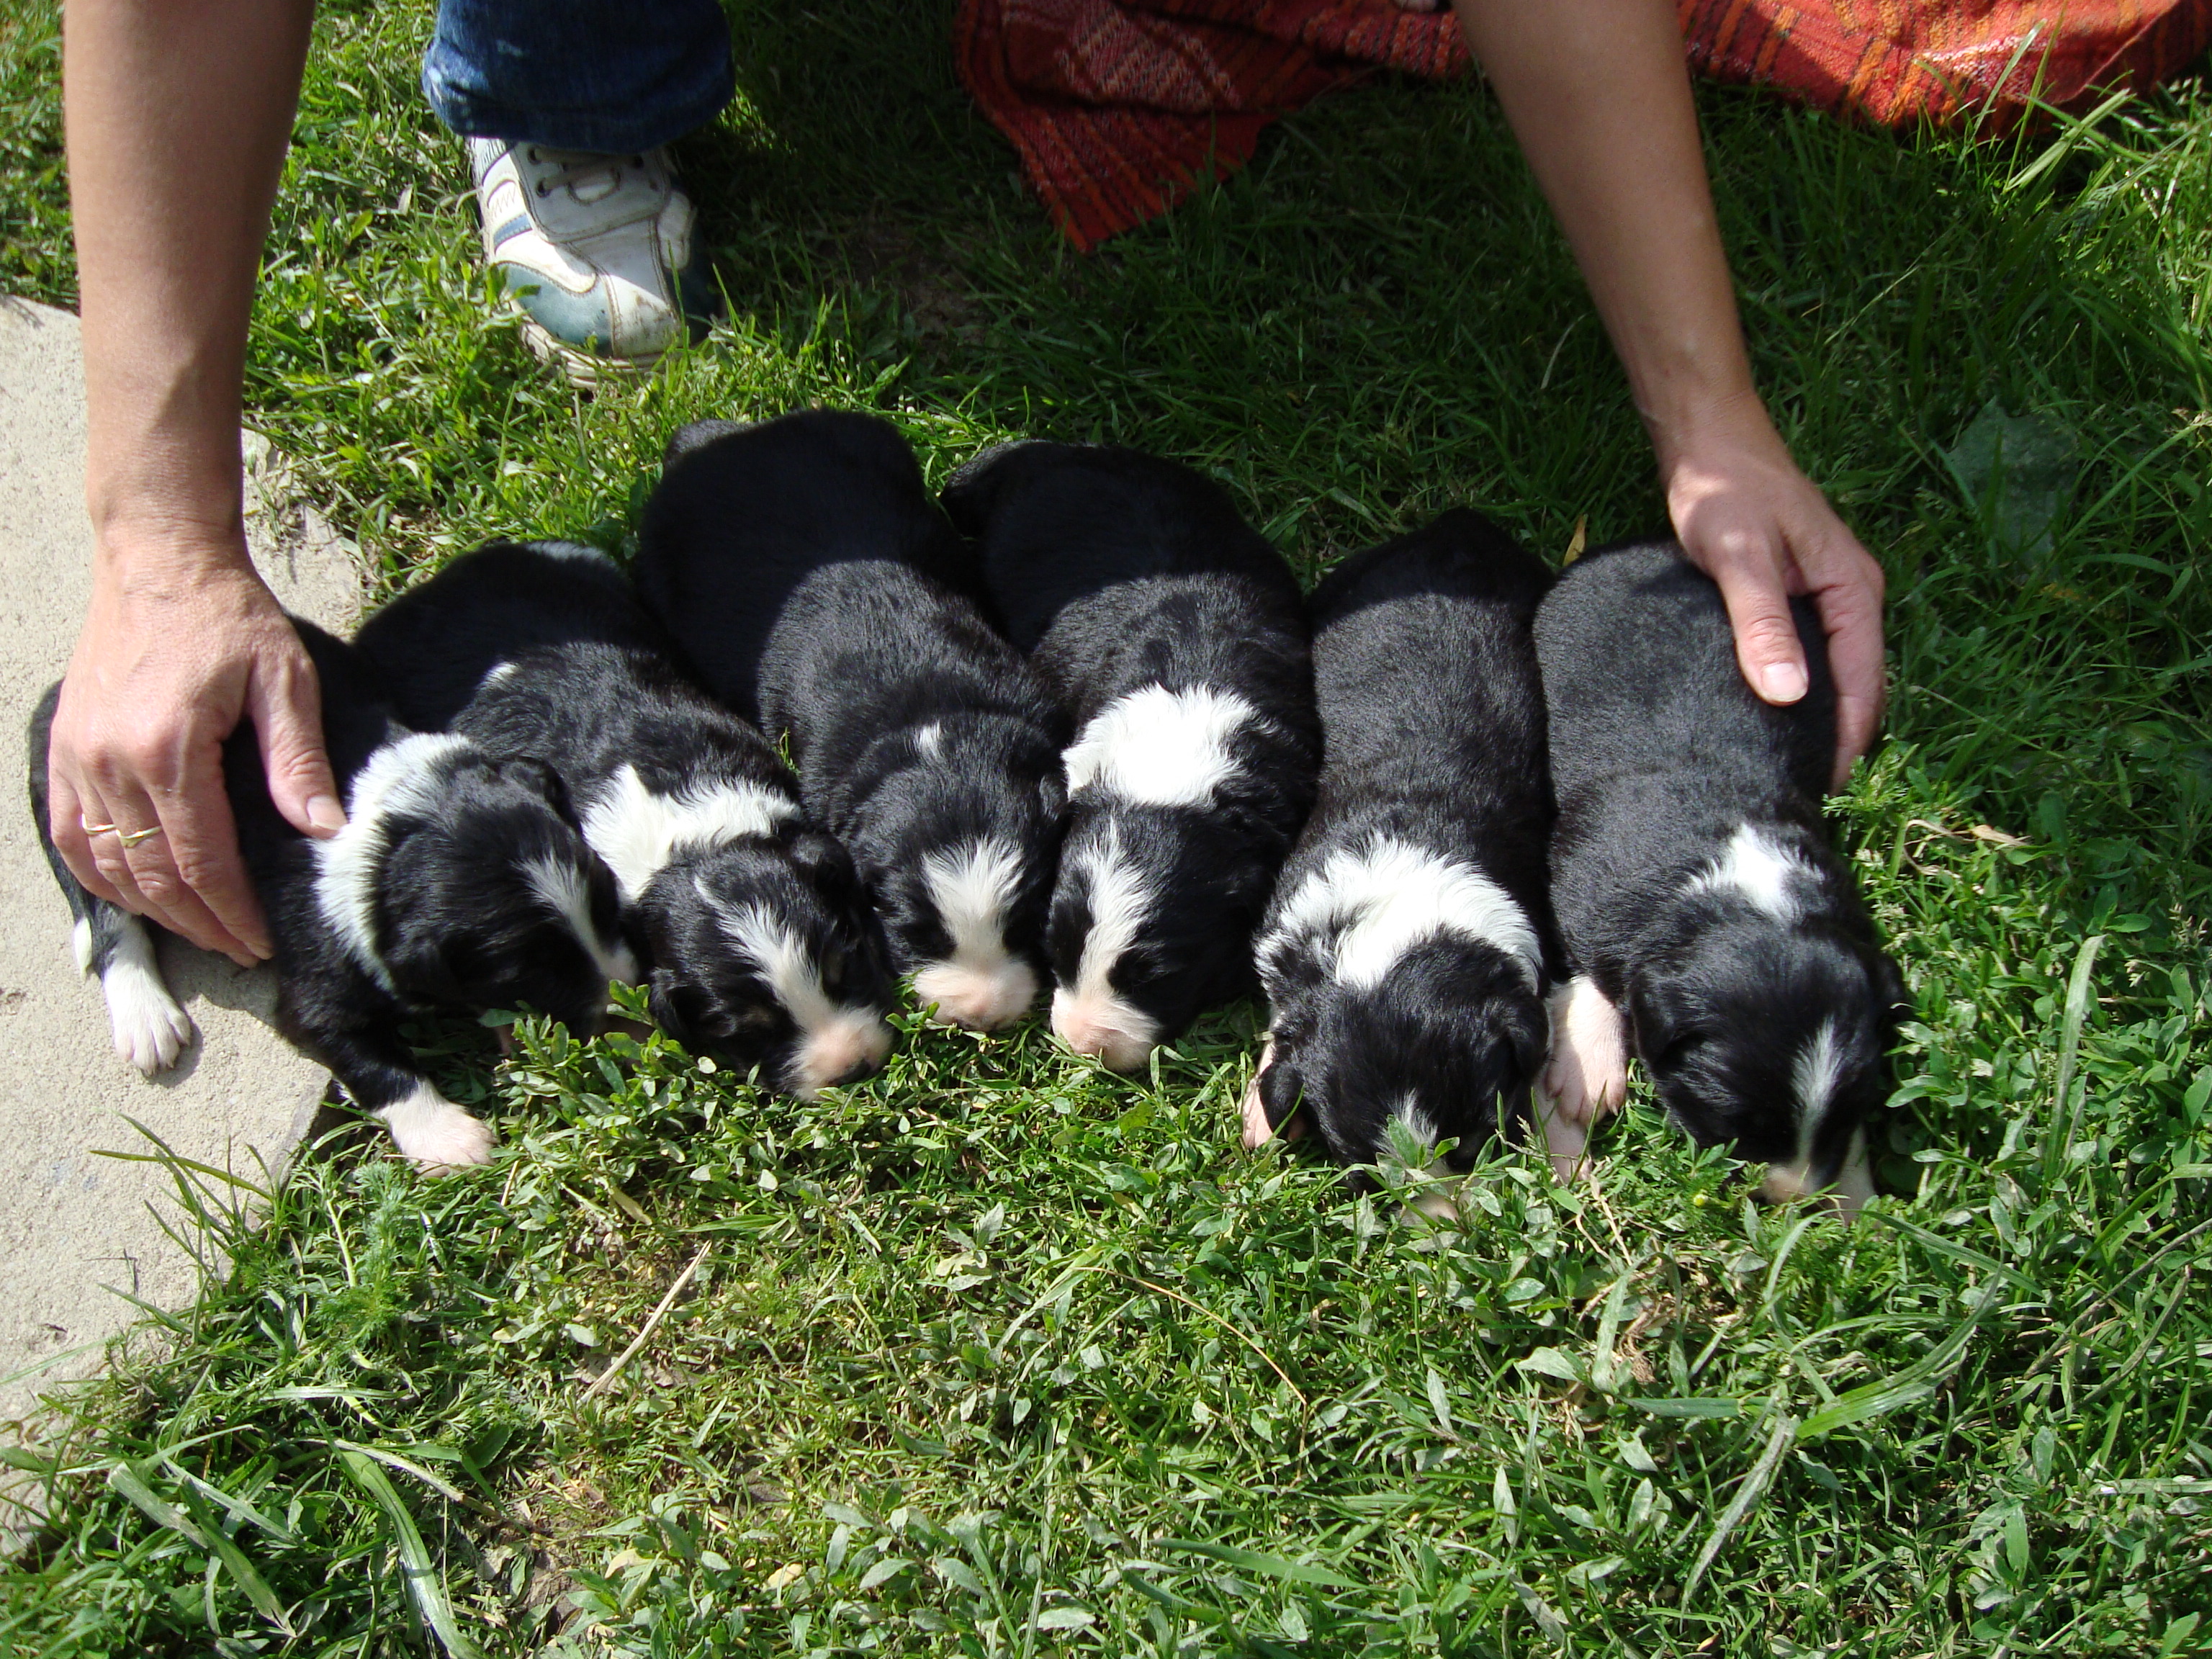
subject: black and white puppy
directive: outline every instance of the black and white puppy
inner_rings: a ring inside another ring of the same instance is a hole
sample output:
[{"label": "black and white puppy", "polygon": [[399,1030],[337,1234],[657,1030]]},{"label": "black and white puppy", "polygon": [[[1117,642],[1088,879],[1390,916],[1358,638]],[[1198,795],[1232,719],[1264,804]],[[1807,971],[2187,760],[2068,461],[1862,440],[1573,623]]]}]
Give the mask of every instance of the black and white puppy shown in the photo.
[{"label": "black and white puppy", "polygon": [[894,427],[869,415],[815,410],[757,424],[703,421],[675,434],[665,475],[643,514],[636,575],[644,599],[715,694],[789,742],[807,810],[847,844],[887,931],[894,966],[912,975],[918,1000],[947,1022],[988,1031],[1015,1021],[1036,996],[1046,902],[1059,842],[1064,720],[1048,694],[966,595],[961,544],[927,494],[915,457]]},{"label": "black and white puppy", "polygon": [[1255,954],[1271,1012],[1267,1053],[1244,1104],[1244,1144],[1255,1147],[1296,1119],[1340,1164],[1369,1164],[1390,1155],[1393,1118],[1425,1145],[1456,1141],[1449,1163],[1463,1169],[1490,1135],[1528,1122],[1531,1085],[1544,1067],[1549,1026],[1544,996],[1559,959],[1546,868],[1551,819],[1542,692],[1529,626],[1550,575],[1541,562],[1479,514],[1455,509],[1420,531],[1352,556],[1312,594],[1314,678],[1325,754],[1316,806],[1280,876]]},{"label": "black and white puppy", "polygon": [[1077,733],[1065,757],[1070,812],[1047,936],[1055,980],[1052,1026],[1067,1045],[1123,1071],[1140,1068],[1155,1045],[1177,1037],[1200,1012],[1252,988],[1250,940],[1291,843],[1312,803],[1319,753],[1306,619],[1296,581],[1276,550],[1243,520],[1222,488],[1184,465],[1124,448],[1022,441],[987,451],[957,473],[944,498],[957,524],[978,538],[987,594],[1010,633],[1073,717]]},{"label": "black and white puppy", "polygon": [[891,988],[878,932],[846,852],[802,811],[796,780],[757,730],[721,708],[675,665],[667,638],[644,611],[626,576],[599,550],[574,543],[494,544],[460,558],[383,608],[361,629],[356,643],[393,686],[402,714],[414,723],[463,732],[492,754],[544,756],[563,779],[586,840],[615,873],[628,932],[645,959],[653,1016],[678,1042],[803,1098],[878,1068],[890,1047]]},{"label": "black and white puppy", "polygon": [[[605,1017],[609,978],[634,978],[637,969],[619,930],[614,880],[569,819],[559,779],[535,761],[498,761],[461,736],[413,732],[398,722],[376,674],[352,648],[297,618],[294,622],[319,672],[325,744],[347,804],[348,824],[332,839],[310,840],[291,828],[270,802],[255,732],[242,726],[224,747],[226,781],[241,849],[275,939],[278,1027],[290,1042],[331,1069],[356,1103],[385,1120],[403,1154],[432,1171],[488,1161],[495,1139],[491,1127],[444,1097],[418,1067],[399,1030],[407,1017],[432,1009],[534,1008],[588,1036]],[[51,866],[74,915],[79,963],[100,977],[118,1051],[149,1074],[173,1063],[192,1028],[161,979],[148,923],[88,894],[63,865],[48,836],[46,757],[58,686],[39,704],[29,732],[31,806]]]},{"label": "black and white puppy", "polygon": [[1555,999],[1553,1058],[1546,1080],[1573,1143],[1597,1116],[1622,1104],[1629,1044],[1650,1070],[1667,1112],[1700,1145],[1733,1144],[1741,1158],[1770,1164],[1765,1190],[1778,1199],[1832,1186],[1850,1211],[1873,1192],[1863,1122],[1888,1092],[1887,1053],[1904,993],[1900,975],[1880,947],[1870,916],[1823,823],[1819,804],[1834,757],[1835,697],[1822,629],[1810,600],[1792,601],[1812,687],[1802,702],[1779,708],[1761,702],[1743,682],[1719,590],[1664,540],[1596,552],[1567,569],[1539,610],[1534,632],[1548,707],[1550,763],[1559,808],[1552,856],[1553,902],[1574,978]]}]

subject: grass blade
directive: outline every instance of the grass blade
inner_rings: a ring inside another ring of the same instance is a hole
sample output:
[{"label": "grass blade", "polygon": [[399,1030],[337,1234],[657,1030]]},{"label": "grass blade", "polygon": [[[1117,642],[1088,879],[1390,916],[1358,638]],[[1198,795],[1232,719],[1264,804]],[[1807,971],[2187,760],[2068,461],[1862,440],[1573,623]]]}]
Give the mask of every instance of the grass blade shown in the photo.
[{"label": "grass blade", "polygon": [[403,1580],[415,1607],[453,1659],[478,1659],[478,1651],[459,1627],[441,1579],[416,1522],[378,1462],[360,1450],[339,1448],[340,1462],[352,1480],[381,1508],[392,1528],[402,1565]]},{"label": "grass blade", "polygon": [[296,1635],[281,1601],[235,1540],[223,1531],[211,1505],[199,1493],[188,1487],[180,1493],[184,1504],[191,1512],[207,1547],[217,1557],[223,1567],[258,1612],[287,1637]]},{"label": "grass blade", "polygon": [[1736,1495],[1702,1548],[1685,1583],[1681,1600],[1684,1606],[1729,1536],[1767,1489],[1782,1457],[1797,1436],[1799,1424],[1785,1414],[1778,1419],[1761,1456],[1739,1487]]},{"label": "grass blade", "polygon": [[1283,1580],[1355,1591],[1362,1587],[1347,1577],[1322,1567],[1231,1547],[1199,1541],[1170,1539],[1158,1540],[1154,1548],[1202,1557],[1243,1571]]},{"label": "grass blade", "polygon": [[1921,1359],[1890,1378],[1854,1389],[1839,1396],[1835,1402],[1807,1418],[1799,1431],[1801,1437],[1810,1440],[1836,1430],[1883,1416],[1929,1395],[1940,1385],[1941,1376],[1961,1357],[1982,1316],[1978,1313],[1960,1325],[1948,1337]]}]

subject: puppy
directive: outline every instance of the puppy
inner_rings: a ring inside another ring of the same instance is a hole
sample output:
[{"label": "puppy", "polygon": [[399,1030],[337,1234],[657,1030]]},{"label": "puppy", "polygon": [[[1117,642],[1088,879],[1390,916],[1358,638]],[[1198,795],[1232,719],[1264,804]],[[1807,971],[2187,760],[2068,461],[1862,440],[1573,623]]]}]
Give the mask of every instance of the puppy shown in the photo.
[{"label": "puppy", "polygon": [[[399,1031],[404,1019],[429,1009],[534,1008],[588,1036],[604,1018],[609,978],[634,978],[637,969],[618,930],[614,879],[570,822],[558,778],[535,761],[496,761],[464,737],[412,732],[396,720],[374,671],[353,649],[296,617],[293,622],[319,671],[325,743],[348,804],[349,823],[335,838],[313,842],[295,831],[270,803],[256,734],[242,726],[224,747],[226,781],[243,855],[274,935],[279,1030],[331,1070],[357,1103],[385,1120],[401,1152],[431,1172],[488,1161],[495,1139],[490,1127],[443,1097],[417,1066]],[[41,700],[29,732],[31,806],[46,854],[75,919],[78,962],[100,978],[118,1051],[149,1074],[173,1064],[192,1027],[161,980],[148,923],[88,894],[63,865],[48,836],[46,761],[58,685]]]},{"label": "puppy", "polygon": [[1574,978],[1554,999],[1554,1055],[1545,1083],[1562,1116],[1563,1152],[1573,1153],[1590,1122],[1622,1104],[1629,1046],[1650,1069],[1666,1110],[1694,1139],[1770,1165],[1765,1190],[1778,1199],[1833,1185],[1848,1212],[1872,1194],[1863,1121],[1888,1093],[1887,1055],[1904,994],[1899,970],[1880,949],[1870,917],[1824,826],[1819,803],[1833,758],[1835,705],[1824,636],[1809,599],[1792,601],[1811,676],[1809,694],[1794,706],[1768,706],[1743,683],[1719,591],[1668,541],[1595,552],[1568,569],[1539,609],[1534,632],[1549,713],[1549,751],[1559,812],[1552,852],[1553,898]]},{"label": "puppy", "polygon": [[1141,1068],[1153,1046],[1176,1038],[1200,1012],[1251,988],[1250,941],[1280,866],[1313,799],[1319,747],[1305,617],[1296,582],[1275,549],[1243,521],[1222,489],[1185,466],[1123,448],[1025,441],[987,451],[957,474],[944,499],[957,524],[978,538],[987,595],[1009,631],[1074,719],[1078,735],[1065,756],[1070,817],[1047,933],[1055,980],[1053,1029],[1069,1046],[1122,1071]]},{"label": "puppy", "polygon": [[939,1020],[989,1031],[1018,1019],[1036,995],[1045,906],[1059,842],[1064,721],[1046,692],[963,591],[963,550],[926,493],[914,456],[895,428],[870,416],[817,410],[752,426],[708,421],[679,431],[641,523],[637,579],[646,601],[715,694],[787,738],[807,810],[848,845],[888,933],[892,961]]},{"label": "puppy", "polygon": [[802,811],[795,779],[757,731],[721,708],[673,665],[666,637],[645,613],[626,577],[598,550],[572,543],[494,544],[462,557],[385,607],[360,630],[359,647],[389,678],[409,719],[464,732],[492,753],[550,756],[574,803],[586,838],[615,872],[628,928],[649,969],[649,1006],[656,1021],[680,1042],[803,1098],[878,1068],[890,1048],[891,988],[878,929],[864,905],[848,854]]},{"label": "puppy", "polygon": [[1255,1147],[1297,1115],[1340,1164],[1370,1164],[1390,1155],[1393,1118],[1425,1145],[1456,1141],[1448,1162],[1464,1169],[1489,1135],[1524,1123],[1549,1036],[1544,996],[1559,957],[1546,866],[1551,820],[1542,691],[1528,629],[1549,576],[1542,563],[1476,514],[1457,509],[1419,532],[1357,554],[1340,565],[1311,596],[1314,675],[1324,751],[1317,804],[1277,884],[1255,955],[1272,1013],[1267,1054],[1244,1103],[1244,1144]]}]

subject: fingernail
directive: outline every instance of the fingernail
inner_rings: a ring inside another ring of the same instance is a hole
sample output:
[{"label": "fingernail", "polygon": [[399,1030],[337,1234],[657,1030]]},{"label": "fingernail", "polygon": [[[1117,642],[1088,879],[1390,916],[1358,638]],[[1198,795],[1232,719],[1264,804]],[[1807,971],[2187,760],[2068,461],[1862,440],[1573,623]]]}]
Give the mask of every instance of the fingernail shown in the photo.
[{"label": "fingernail", "polygon": [[1760,682],[1761,695],[1771,703],[1790,703],[1801,699],[1807,693],[1808,683],[1805,670],[1793,664],[1783,663],[1768,665],[1762,672]]},{"label": "fingernail", "polygon": [[334,834],[344,828],[347,821],[343,806],[333,796],[319,795],[310,799],[307,805],[307,811],[310,822],[319,832],[327,835]]}]

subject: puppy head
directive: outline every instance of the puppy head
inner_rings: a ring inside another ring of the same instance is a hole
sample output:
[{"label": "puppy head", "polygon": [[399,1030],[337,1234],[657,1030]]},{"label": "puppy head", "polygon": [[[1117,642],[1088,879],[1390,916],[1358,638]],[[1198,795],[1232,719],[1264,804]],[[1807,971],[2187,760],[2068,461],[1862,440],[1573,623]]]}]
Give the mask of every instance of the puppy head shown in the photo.
[{"label": "puppy head", "polygon": [[878,1070],[889,1051],[892,1036],[884,1018],[893,996],[879,936],[866,910],[849,858],[839,843],[815,830],[802,830],[785,841],[750,836],[672,865],[640,896],[635,913],[653,963],[648,1003],[657,1024],[687,1047],[742,1072],[757,1067],[770,1084],[801,1098]]},{"label": "puppy head", "polygon": [[[384,793],[359,820],[380,852],[363,892],[374,916],[368,934],[396,995],[412,1005],[531,1008],[560,1020],[579,1035],[593,1035],[604,1024],[609,979],[636,980],[640,970],[620,928],[616,883],[567,814],[566,797],[551,769],[532,760],[495,761],[467,744],[454,744]],[[343,868],[343,849],[324,869]]]},{"label": "puppy head", "polygon": [[1327,960],[1307,952],[1277,952],[1267,963],[1268,991],[1273,1012],[1269,1056],[1257,1084],[1266,1123],[1248,1125],[1248,1141],[1263,1138],[1255,1130],[1281,1130],[1295,1113],[1328,1154],[1342,1166],[1372,1164],[1395,1155],[1390,1124],[1394,1119],[1429,1147],[1455,1141],[1444,1160],[1453,1170],[1467,1169],[1492,1132],[1527,1118],[1530,1084],[1543,1063],[1549,1028],[1545,1007],[1522,961],[1491,944],[1446,933],[1436,934],[1402,953],[1378,983],[1346,983],[1333,975]]},{"label": "puppy head", "polygon": [[998,1030],[1022,1016],[1036,997],[1047,905],[1064,800],[1054,761],[1023,763],[991,731],[929,726],[916,729],[913,760],[877,792],[862,858],[865,876],[898,967],[913,974],[916,999],[941,1021],[982,1030]]},{"label": "puppy head", "polygon": [[1862,1126],[1889,1091],[1887,1053],[1905,997],[1901,977],[1887,955],[1818,921],[1790,924],[1739,915],[1703,928],[1662,964],[1632,982],[1628,1006],[1638,1049],[1670,1115],[1700,1145],[1734,1145],[1739,1157],[1770,1164],[1766,1195],[1778,1200],[1835,1186],[1848,1209],[1872,1193]]},{"label": "puppy head", "polygon": [[1053,1029],[1070,1047],[1125,1072],[1141,1068],[1154,1046],[1178,1036],[1201,1011],[1243,993],[1251,983],[1250,944],[1274,871],[1234,823],[1202,810],[1079,800],[1073,810],[1047,925],[1047,948],[1057,983],[1053,1002]]}]

